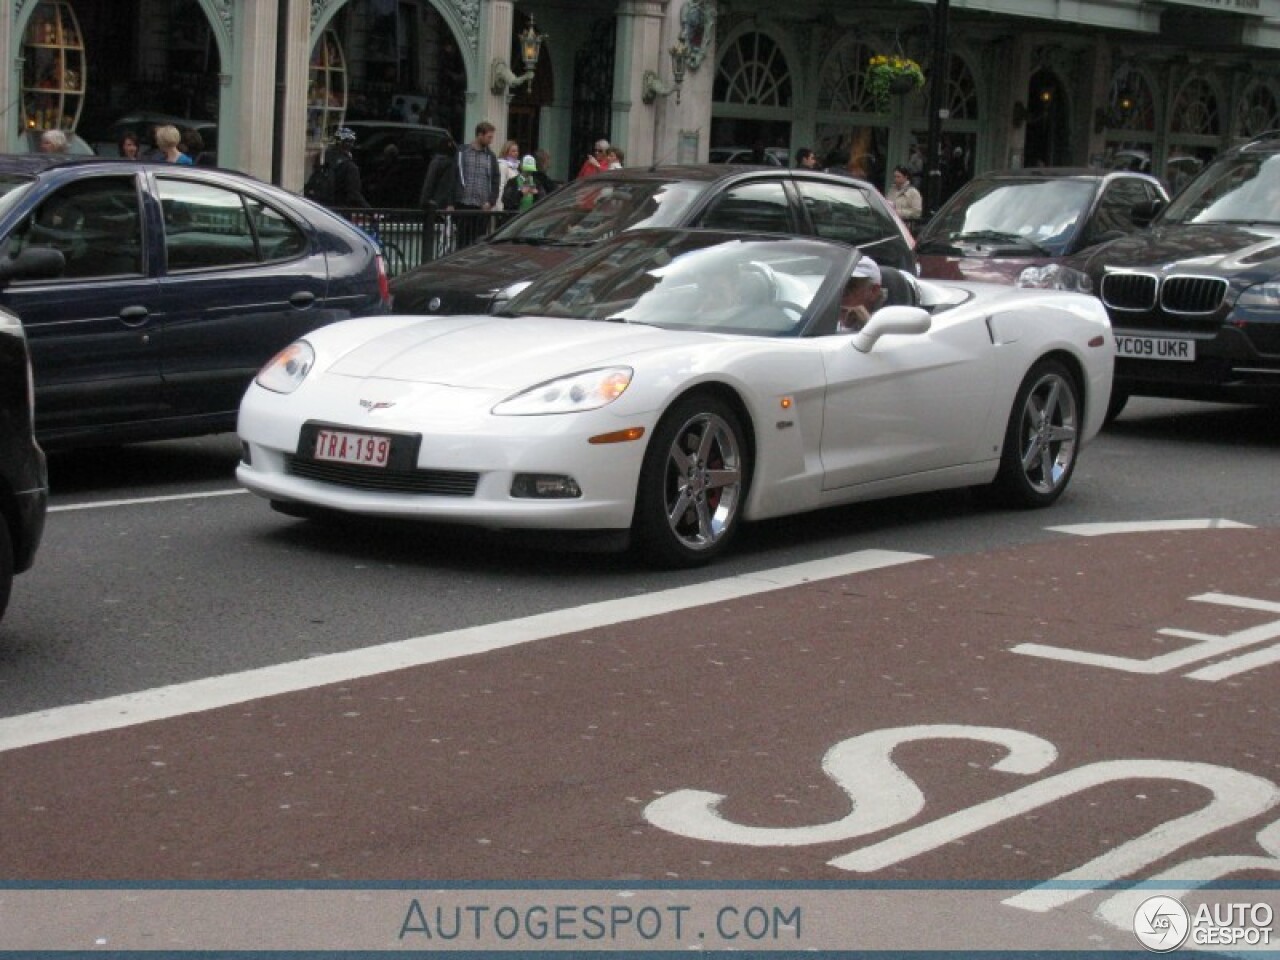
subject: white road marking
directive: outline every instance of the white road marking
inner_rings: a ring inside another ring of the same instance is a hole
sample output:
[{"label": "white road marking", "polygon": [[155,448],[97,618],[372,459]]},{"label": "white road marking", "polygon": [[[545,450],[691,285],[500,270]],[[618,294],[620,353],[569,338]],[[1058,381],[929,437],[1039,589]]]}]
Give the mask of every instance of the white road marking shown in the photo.
[{"label": "white road marking", "polygon": [[637,596],[604,601],[508,621],[467,628],[261,668],[0,719],[0,752],[77,736],[215,709],[274,695],[293,692],[510,647],[542,639],[711,604],[818,581],[926,559],[928,555],[882,550],[865,550],[839,556]]},{"label": "white road marking", "polygon": [[48,512],[53,513],[145,504],[242,494],[249,493],[246,489],[237,489],[219,490],[200,493],[180,494],[118,500],[79,503],[48,507]]},{"label": "white road marking", "polygon": [[1046,527],[1047,530],[1081,536],[1097,536],[1124,533],[1212,529],[1255,529],[1252,525],[1219,518],[1152,521],[1110,522],[1088,523]]}]

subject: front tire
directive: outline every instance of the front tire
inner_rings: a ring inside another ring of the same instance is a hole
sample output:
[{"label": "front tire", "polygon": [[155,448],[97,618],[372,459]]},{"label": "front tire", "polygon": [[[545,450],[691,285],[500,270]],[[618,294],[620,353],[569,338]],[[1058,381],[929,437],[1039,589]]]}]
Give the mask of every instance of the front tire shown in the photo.
[{"label": "front tire", "polygon": [[706,564],[723,552],[736,534],[750,481],[750,458],[739,416],[728,404],[713,396],[689,396],[676,403],[659,422],[645,456],[639,480],[633,530],[637,545],[647,560],[666,568],[686,568]]},{"label": "front tire", "polygon": [[1079,442],[1079,397],[1075,379],[1061,362],[1045,359],[1033,366],[1019,388],[1008,420],[999,470],[993,486],[1000,498],[1011,506],[1029,508],[1045,507],[1056,501],[1064,491],[1074,470]]}]

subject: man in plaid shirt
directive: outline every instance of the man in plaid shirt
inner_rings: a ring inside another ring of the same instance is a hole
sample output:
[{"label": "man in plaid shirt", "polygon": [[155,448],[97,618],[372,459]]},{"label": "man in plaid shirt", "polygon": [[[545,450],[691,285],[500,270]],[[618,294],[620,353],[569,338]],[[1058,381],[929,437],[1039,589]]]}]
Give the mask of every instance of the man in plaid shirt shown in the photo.
[{"label": "man in plaid shirt", "polygon": [[461,147],[458,156],[461,190],[459,200],[456,205],[458,209],[477,209],[487,211],[496,207],[500,182],[498,161],[490,146],[495,136],[495,125],[484,120],[475,126],[475,140]]}]

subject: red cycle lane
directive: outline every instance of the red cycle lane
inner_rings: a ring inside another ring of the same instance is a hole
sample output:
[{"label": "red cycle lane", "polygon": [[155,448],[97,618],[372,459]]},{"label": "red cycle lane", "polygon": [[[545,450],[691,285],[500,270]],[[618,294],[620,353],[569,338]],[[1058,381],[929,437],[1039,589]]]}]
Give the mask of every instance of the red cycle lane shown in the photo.
[{"label": "red cycle lane", "polygon": [[[779,881],[874,879],[945,881],[1137,880],[1206,857],[1280,855],[1257,838],[1277,818],[1280,712],[1274,693],[1280,663],[1280,530],[1266,529],[1149,533],[1062,539],[991,553],[931,559],[569,634],[496,651],[0,754],[0,875],[11,880],[530,880]],[[1027,909],[1048,910],[1081,897],[1054,893],[1025,892]]]}]

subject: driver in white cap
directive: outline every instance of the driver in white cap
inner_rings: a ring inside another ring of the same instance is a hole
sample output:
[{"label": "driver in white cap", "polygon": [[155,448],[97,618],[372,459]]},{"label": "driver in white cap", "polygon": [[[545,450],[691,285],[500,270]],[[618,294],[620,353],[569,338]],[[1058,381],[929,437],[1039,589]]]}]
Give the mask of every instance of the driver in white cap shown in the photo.
[{"label": "driver in white cap", "polygon": [[864,255],[855,264],[841,297],[837,332],[854,332],[861,329],[873,312],[883,305],[884,295],[881,285],[881,275],[878,265],[870,258]]}]

